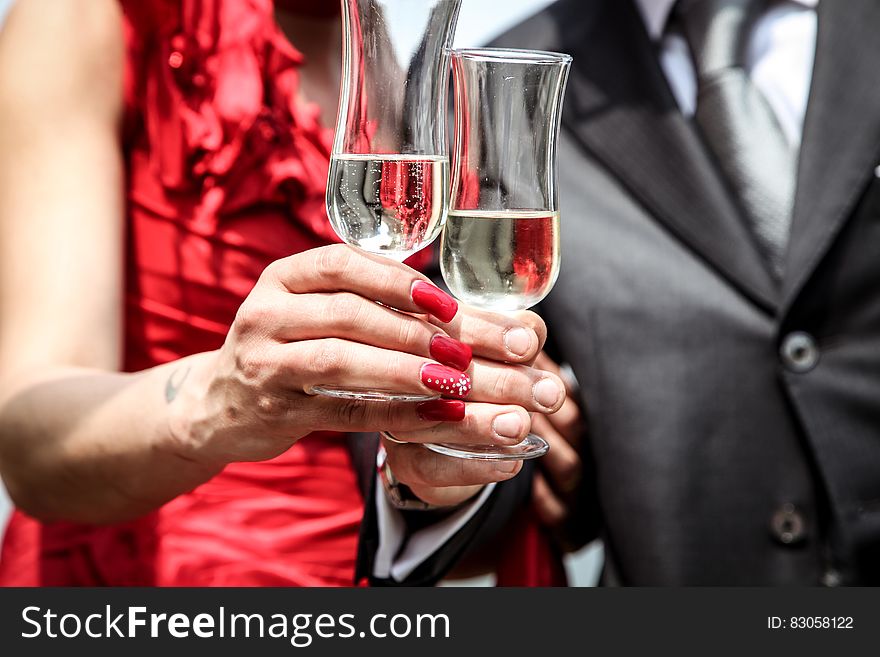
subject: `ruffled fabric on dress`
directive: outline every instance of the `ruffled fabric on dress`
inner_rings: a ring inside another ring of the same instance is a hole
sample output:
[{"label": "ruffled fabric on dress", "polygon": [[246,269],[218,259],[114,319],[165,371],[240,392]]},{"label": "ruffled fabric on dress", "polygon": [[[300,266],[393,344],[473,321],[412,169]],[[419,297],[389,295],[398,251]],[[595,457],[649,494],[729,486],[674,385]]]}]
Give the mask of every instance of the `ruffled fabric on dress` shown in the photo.
[{"label": "ruffled fabric on dress", "polygon": [[279,202],[295,209],[297,223],[326,242],[339,241],[326,218],[324,191],[333,132],[320,124],[318,108],[298,100],[299,69],[304,57],[293,47],[276,25],[272,0],[157,0],[123,3],[139,56],[132,59],[130,104],[144,120],[152,166],[169,196],[198,194],[200,198],[189,219],[199,232],[210,233],[223,216],[240,212],[258,203]]}]

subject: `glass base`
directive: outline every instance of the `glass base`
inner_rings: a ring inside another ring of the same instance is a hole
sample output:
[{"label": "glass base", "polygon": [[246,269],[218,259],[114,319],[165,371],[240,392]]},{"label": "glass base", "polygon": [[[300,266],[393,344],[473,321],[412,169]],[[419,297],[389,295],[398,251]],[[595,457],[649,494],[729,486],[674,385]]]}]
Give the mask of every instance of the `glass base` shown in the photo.
[{"label": "glass base", "polygon": [[496,445],[462,445],[440,444],[425,444],[425,447],[437,453],[450,457],[471,460],[498,461],[507,461],[528,460],[544,456],[549,450],[549,444],[540,437],[530,433],[521,443],[508,447]]},{"label": "glass base", "polygon": [[421,402],[434,400],[439,398],[441,394],[409,393],[387,390],[363,388],[347,388],[321,385],[313,387],[311,393],[339,399],[366,401],[391,402]]}]

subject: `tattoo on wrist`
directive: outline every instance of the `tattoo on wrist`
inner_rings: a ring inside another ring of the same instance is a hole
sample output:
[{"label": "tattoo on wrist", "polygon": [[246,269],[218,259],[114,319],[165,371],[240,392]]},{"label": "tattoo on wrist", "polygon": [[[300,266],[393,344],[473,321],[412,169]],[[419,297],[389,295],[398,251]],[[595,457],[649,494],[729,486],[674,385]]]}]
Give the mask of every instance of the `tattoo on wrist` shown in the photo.
[{"label": "tattoo on wrist", "polygon": [[166,384],[165,393],[166,402],[170,404],[174,401],[187,378],[192,366],[185,366],[177,369],[172,372]]}]

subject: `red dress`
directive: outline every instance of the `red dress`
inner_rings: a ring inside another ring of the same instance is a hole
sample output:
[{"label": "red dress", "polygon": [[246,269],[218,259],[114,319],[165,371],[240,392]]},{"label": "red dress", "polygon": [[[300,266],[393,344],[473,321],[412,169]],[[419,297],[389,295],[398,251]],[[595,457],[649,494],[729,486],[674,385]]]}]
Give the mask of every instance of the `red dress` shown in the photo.
[{"label": "red dress", "polygon": [[[298,69],[303,59],[276,27],[272,0],[133,0],[124,2],[127,49],[126,115],[123,142],[127,171],[127,215],[124,368],[133,372],[221,346],[237,309],[265,267],[274,260],[336,240],[323,208],[332,134],[319,121],[317,108],[297,103]],[[214,479],[147,516],[123,525],[96,528],[65,523],[40,524],[16,511],[7,530],[0,565],[0,585],[351,585],[363,505],[342,435],[311,435],[271,462],[232,464]]]}]

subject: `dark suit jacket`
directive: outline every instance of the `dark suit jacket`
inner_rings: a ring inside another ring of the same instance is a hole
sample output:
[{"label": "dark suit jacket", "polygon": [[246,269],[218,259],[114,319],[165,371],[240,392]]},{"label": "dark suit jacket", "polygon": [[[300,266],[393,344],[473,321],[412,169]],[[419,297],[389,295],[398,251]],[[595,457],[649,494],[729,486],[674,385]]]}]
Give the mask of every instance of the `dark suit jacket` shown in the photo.
[{"label": "dark suit jacket", "polygon": [[589,528],[606,543],[605,583],[657,585],[880,583],[880,168],[880,4],[874,0],[825,1],[819,4],[817,53],[801,151],[792,232],[783,281],[777,282],[761,257],[737,204],[691,123],[679,112],[632,0],[562,0],[502,37],[500,45],[566,51],[574,56],[560,148],[563,262],[559,283],[541,308],[561,355],[577,373],[590,427],[584,455],[588,469]]}]

